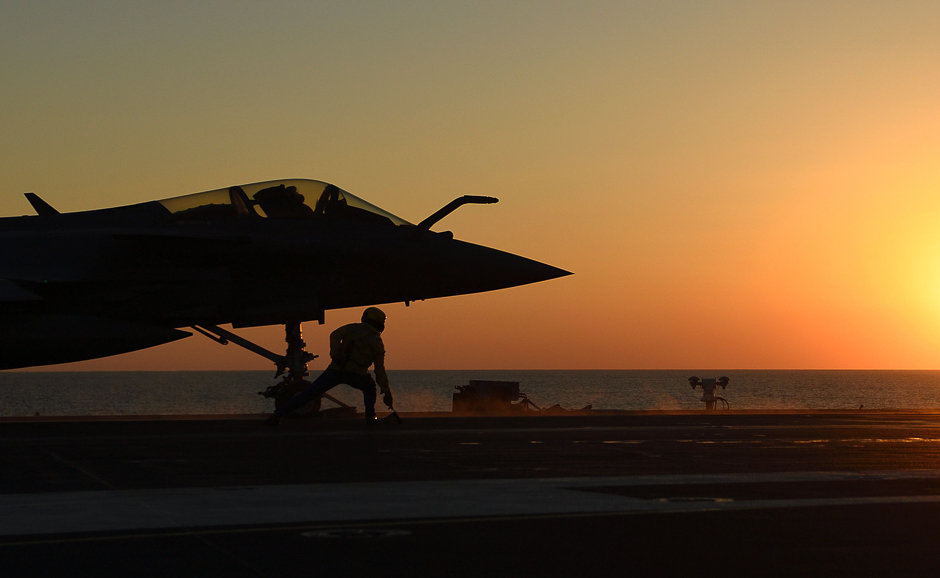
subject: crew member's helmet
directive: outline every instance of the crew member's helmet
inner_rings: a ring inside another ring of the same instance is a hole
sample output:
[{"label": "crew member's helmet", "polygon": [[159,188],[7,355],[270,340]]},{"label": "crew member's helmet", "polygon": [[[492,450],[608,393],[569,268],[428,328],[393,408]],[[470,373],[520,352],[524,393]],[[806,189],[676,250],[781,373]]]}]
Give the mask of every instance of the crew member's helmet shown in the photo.
[{"label": "crew member's helmet", "polygon": [[380,332],[384,331],[386,318],[386,314],[381,309],[374,307],[369,307],[363,312],[361,321],[375,328]]}]

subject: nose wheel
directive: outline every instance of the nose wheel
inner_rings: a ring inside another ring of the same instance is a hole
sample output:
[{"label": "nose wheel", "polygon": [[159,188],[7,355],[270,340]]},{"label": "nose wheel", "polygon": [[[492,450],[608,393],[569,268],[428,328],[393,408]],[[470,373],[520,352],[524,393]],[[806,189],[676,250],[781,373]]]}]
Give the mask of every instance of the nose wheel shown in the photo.
[{"label": "nose wheel", "polygon": [[[285,325],[285,338],[287,349],[285,355],[279,355],[233,333],[214,325],[196,326],[191,328],[222,345],[233,343],[274,362],[277,367],[275,378],[282,378],[279,382],[258,393],[266,398],[273,398],[277,409],[286,405],[293,396],[310,386],[310,382],[305,379],[309,374],[307,364],[319,356],[306,352],[306,344],[302,337],[301,322],[293,322]],[[344,403],[327,393],[288,414],[297,417],[311,417],[319,413],[323,396],[341,407],[337,408],[341,413],[355,413],[355,408]]]},{"label": "nose wheel", "polygon": [[[275,377],[281,377],[281,381],[258,394],[268,398],[274,398],[275,405],[278,409],[287,404],[293,396],[310,386],[310,382],[305,379],[309,374],[307,364],[318,356],[306,351],[306,344],[302,337],[301,323],[289,323],[285,327],[287,350],[284,358],[285,364],[279,366]],[[294,410],[292,414],[298,417],[309,417],[319,412],[321,405],[321,398],[317,398]]]}]

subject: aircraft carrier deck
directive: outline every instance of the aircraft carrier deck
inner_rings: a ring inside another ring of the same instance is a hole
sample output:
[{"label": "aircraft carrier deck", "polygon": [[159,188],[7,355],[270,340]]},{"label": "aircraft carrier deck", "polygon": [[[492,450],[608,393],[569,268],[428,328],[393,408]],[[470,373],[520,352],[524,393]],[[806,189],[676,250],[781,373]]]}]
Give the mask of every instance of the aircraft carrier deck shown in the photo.
[{"label": "aircraft carrier deck", "polygon": [[522,417],[459,417],[404,415],[400,426],[370,428],[355,419],[285,420],[280,428],[262,427],[261,416],[197,416],[185,418],[2,418],[0,427],[0,576],[292,576],[643,576],[713,575],[732,576],[936,576],[940,571],[940,412],[823,412],[624,413]]}]

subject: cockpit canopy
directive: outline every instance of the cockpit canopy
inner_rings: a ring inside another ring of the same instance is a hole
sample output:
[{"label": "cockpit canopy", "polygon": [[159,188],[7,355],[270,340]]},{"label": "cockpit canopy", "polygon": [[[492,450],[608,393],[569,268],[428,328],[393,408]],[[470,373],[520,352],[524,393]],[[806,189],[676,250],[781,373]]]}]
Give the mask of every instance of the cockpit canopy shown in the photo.
[{"label": "cockpit canopy", "polygon": [[315,180],[301,179],[269,181],[225,188],[157,201],[178,221],[210,221],[257,217],[277,219],[312,219],[323,217],[397,225],[410,225],[412,224],[367,202],[331,184]]}]

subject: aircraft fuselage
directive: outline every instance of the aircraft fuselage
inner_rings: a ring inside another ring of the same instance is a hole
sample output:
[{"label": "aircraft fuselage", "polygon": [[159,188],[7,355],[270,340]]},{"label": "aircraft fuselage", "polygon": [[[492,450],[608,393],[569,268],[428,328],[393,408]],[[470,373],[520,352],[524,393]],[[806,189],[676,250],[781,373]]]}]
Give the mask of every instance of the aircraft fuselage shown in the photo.
[{"label": "aircraft fuselage", "polygon": [[[493,290],[568,275],[566,271],[508,253],[453,239],[451,233],[415,232],[416,227],[404,222],[396,223],[352,206],[358,199],[348,194],[332,212],[322,198],[316,209],[278,219],[279,206],[256,201],[269,188],[253,195],[233,186],[231,197],[239,214],[223,213],[224,201],[169,211],[174,200],[93,211],[0,219],[0,369],[86,359],[147,347],[190,335],[175,328],[227,324],[240,327],[323,320],[325,310],[418,300]],[[86,340],[84,349],[68,343]]]}]

